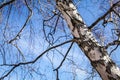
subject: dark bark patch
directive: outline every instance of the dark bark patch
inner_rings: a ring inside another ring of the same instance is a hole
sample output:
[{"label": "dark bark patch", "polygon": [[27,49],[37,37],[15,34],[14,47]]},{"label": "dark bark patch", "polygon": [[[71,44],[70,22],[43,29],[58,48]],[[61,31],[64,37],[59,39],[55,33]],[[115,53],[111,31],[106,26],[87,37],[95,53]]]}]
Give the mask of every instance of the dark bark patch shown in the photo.
[{"label": "dark bark patch", "polygon": [[88,49],[88,52],[92,51],[91,50],[90,46]]},{"label": "dark bark patch", "polygon": [[91,63],[94,67],[95,69],[97,67],[98,61],[91,61]]},{"label": "dark bark patch", "polygon": [[110,75],[111,73],[111,68],[113,65],[113,63],[109,62],[108,61],[106,68],[106,73],[107,71]]},{"label": "dark bark patch", "polygon": [[111,80],[118,80],[120,79],[115,79],[114,77],[108,76],[108,79]]},{"label": "dark bark patch", "polygon": [[120,76],[117,75],[118,79],[119,80],[120,80]]},{"label": "dark bark patch", "polygon": [[105,60],[98,60],[96,61],[92,61],[92,65],[95,67],[97,67],[97,64],[101,64],[101,65],[105,66],[104,61]]}]

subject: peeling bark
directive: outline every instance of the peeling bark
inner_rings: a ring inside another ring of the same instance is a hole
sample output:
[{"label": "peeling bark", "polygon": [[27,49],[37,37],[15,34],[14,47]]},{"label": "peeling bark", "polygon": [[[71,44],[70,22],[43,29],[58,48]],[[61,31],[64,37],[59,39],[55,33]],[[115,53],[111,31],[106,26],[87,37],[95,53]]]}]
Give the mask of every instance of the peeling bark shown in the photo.
[{"label": "peeling bark", "polygon": [[116,65],[111,59],[108,54],[105,48],[100,45],[95,38],[92,33],[85,24],[73,3],[72,4],[72,0],[56,0],[56,5],[58,9],[62,14],[68,25],[68,26],[70,29],[73,36],[73,37],[77,38],[77,43],[80,48],[85,54],[89,59],[91,63],[91,64],[96,70],[99,74],[103,80],[120,80],[120,70]]}]

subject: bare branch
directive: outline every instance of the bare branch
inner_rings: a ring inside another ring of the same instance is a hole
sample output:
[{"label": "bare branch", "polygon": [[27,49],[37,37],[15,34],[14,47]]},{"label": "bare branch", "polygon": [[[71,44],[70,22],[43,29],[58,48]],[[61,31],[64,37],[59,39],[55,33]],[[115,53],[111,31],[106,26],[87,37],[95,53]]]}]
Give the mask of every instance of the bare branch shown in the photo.
[{"label": "bare branch", "polygon": [[65,55],[59,66],[55,69],[52,71],[56,71],[57,75],[57,76],[56,80],[59,80],[59,69],[62,65],[66,58],[73,45],[74,42],[72,42]]},{"label": "bare branch", "polygon": [[114,10],[113,11],[120,19],[120,14],[118,13]]},{"label": "bare branch", "polygon": [[[45,38],[48,43],[53,44],[54,39],[54,35],[56,31],[58,23],[60,19],[61,17],[62,19],[61,14],[60,12],[56,13],[53,13],[55,14],[48,19],[44,20],[43,21],[43,31]],[[49,25],[44,22],[49,22],[51,20],[55,20],[52,18],[54,18],[57,17],[56,21],[54,21],[55,25]],[[45,26],[46,26],[50,27],[50,31],[47,35],[46,33]],[[51,36],[52,40],[49,39]]]},{"label": "bare branch", "polygon": [[50,21],[52,19],[57,15],[55,13],[53,16],[46,20],[43,20],[43,31],[46,41],[50,42],[47,40],[47,37],[45,29],[45,23],[46,21]]},{"label": "bare branch", "polygon": [[20,49],[16,44],[12,44],[19,52],[19,53],[22,57],[22,58],[25,62],[25,58],[24,55]]},{"label": "bare branch", "polygon": [[119,5],[120,1],[117,2],[111,6],[111,8],[103,15],[99,18],[92,24],[88,27],[90,30],[100,21],[106,17],[106,16],[112,12],[115,7]]},{"label": "bare branch", "polygon": [[54,71],[60,68],[65,60],[70,50],[71,49],[74,42],[72,42],[70,46],[65,55],[59,66],[55,69],[54,70]]},{"label": "bare branch", "polygon": [[22,65],[33,64],[34,63],[47,52],[53,49],[68,43],[71,42],[75,42],[75,39],[71,39],[73,40],[69,40],[67,41],[62,43],[55,46],[53,46],[49,48],[43,52],[37,57],[33,60],[32,61],[17,63],[19,64],[6,64],[0,65],[1,66],[13,66],[4,76],[0,78],[0,80],[4,79],[6,77],[16,68]]},{"label": "bare branch", "polygon": [[1,9],[6,6],[14,2],[16,0],[11,0],[7,2],[2,4],[1,6],[0,4],[0,9]]},{"label": "bare branch", "polygon": [[120,45],[120,41],[116,40],[112,42],[107,44],[105,47],[106,49],[110,46],[116,45]]},{"label": "bare branch", "polygon": [[114,52],[112,51],[114,51],[118,48],[119,44],[110,52],[109,56],[110,55]]},{"label": "bare branch", "polygon": [[11,43],[16,40],[17,40],[18,37],[19,39],[20,35],[26,26],[26,25],[31,17],[33,12],[32,11],[32,10],[29,6],[26,0],[25,1],[25,3],[27,7],[30,12],[29,16],[27,18],[23,26],[14,38],[9,41],[9,43]]}]

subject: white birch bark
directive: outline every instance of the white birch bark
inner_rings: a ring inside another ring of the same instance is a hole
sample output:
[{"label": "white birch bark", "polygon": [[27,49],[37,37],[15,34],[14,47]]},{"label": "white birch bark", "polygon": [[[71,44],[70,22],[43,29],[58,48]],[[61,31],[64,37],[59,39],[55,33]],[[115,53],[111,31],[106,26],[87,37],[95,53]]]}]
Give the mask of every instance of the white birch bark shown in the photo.
[{"label": "white birch bark", "polygon": [[59,10],[62,14],[68,25],[68,26],[72,33],[73,37],[75,37],[77,40],[77,44],[78,44],[80,48],[85,54],[89,59],[91,63],[91,64],[96,70],[99,74],[102,79],[105,80],[120,80],[120,70],[113,61],[112,61],[107,52],[106,49],[103,48],[97,41],[94,37],[91,31],[89,31],[89,30],[86,26],[83,20],[82,19],[82,18],[78,12],[76,8],[72,2],[72,0],[56,0],[56,5]]}]

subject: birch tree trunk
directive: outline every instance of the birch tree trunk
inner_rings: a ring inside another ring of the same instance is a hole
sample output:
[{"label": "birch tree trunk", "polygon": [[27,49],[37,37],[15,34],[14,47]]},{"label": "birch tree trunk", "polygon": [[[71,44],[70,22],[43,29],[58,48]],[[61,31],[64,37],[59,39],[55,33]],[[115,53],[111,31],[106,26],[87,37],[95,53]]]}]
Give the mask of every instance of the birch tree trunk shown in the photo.
[{"label": "birch tree trunk", "polygon": [[58,9],[62,14],[67,23],[69,28],[71,31],[74,38],[76,38],[77,42],[76,42],[81,50],[82,50],[89,59],[91,63],[91,64],[96,70],[99,74],[102,79],[105,80],[120,80],[120,70],[116,65],[111,59],[108,54],[107,50],[99,44],[95,38],[94,37],[92,33],[88,28],[82,19],[82,18],[78,12],[75,6],[72,2],[72,0],[56,0],[56,5]]}]

